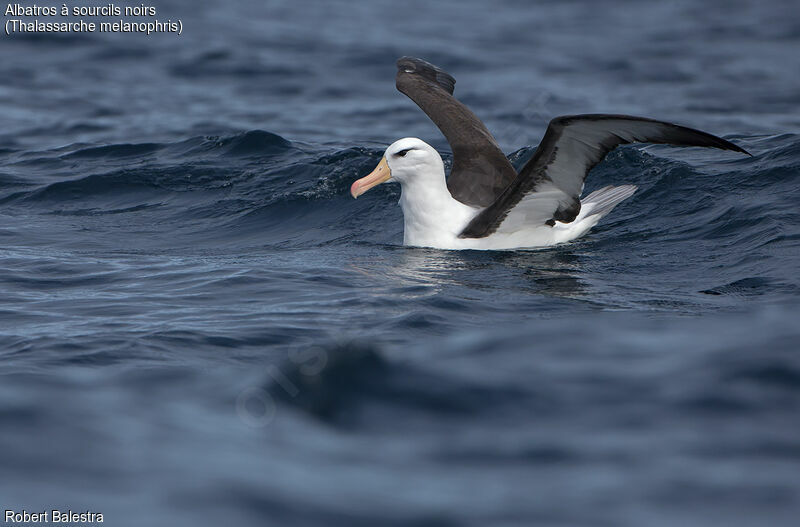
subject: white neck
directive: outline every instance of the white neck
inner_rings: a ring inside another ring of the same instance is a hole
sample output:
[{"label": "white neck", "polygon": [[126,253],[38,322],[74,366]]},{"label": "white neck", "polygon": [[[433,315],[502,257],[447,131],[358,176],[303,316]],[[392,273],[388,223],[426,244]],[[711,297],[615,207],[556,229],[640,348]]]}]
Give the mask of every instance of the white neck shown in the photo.
[{"label": "white neck", "polygon": [[417,246],[444,247],[452,246],[458,240],[457,236],[470,220],[479,211],[454,199],[447,188],[444,174],[443,165],[439,169],[441,177],[427,178],[423,181],[416,180],[403,183],[399,202],[404,214],[404,244]]}]

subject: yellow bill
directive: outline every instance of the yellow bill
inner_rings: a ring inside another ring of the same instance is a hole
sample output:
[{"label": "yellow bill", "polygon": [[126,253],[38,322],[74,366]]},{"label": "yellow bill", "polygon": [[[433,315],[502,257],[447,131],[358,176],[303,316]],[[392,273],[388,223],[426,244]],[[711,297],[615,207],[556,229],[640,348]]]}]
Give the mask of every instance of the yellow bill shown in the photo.
[{"label": "yellow bill", "polygon": [[388,165],[386,158],[384,156],[375,169],[368,175],[354,182],[351,187],[351,195],[356,198],[370,189],[390,179],[391,177],[391,170]]}]

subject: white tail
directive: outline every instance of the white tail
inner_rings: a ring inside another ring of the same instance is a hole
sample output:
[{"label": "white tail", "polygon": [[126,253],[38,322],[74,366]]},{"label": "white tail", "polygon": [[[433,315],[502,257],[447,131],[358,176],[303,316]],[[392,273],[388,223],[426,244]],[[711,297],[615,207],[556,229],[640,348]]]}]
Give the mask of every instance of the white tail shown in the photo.
[{"label": "white tail", "polygon": [[582,208],[591,205],[587,217],[598,215],[603,216],[609,212],[618,204],[635,193],[638,187],[634,185],[622,185],[618,186],[607,186],[593,192],[581,200]]}]

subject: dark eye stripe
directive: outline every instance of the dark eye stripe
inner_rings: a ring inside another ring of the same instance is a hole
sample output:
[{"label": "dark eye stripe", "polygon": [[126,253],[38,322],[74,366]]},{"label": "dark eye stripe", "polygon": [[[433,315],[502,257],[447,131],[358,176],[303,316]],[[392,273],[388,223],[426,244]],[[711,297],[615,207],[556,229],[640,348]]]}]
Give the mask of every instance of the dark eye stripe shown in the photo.
[{"label": "dark eye stripe", "polygon": [[394,155],[396,156],[403,157],[412,149],[410,148],[398,152]]}]

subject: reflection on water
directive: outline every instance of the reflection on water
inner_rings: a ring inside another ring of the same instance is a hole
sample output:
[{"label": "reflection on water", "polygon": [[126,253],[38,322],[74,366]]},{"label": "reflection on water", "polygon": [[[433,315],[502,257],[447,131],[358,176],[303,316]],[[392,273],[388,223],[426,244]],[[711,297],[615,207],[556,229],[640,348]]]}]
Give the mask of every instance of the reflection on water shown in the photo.
[{"label": "reflection on water", "polygon": [[567,298],[580,298],[588,293],[581,279],[582,267],[582,258],[565,246],[535,251],[526,250],[514,251],[445,251],[426,249],[410,249],[399,259],[400,273],[418,280],[438,281],[475,289],[506,289],[513,283],[518,291]]}]

